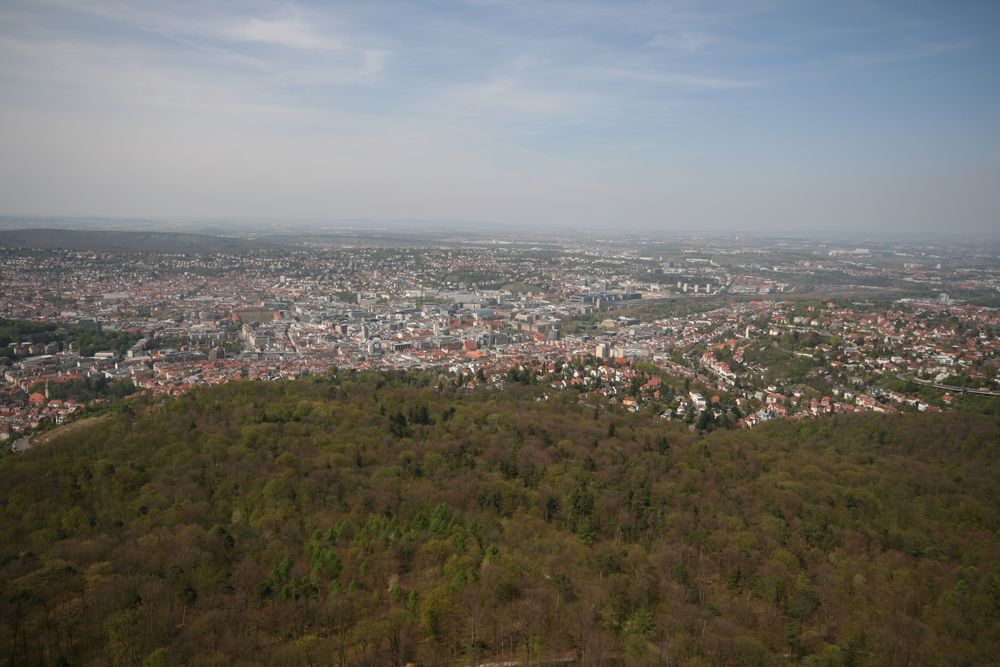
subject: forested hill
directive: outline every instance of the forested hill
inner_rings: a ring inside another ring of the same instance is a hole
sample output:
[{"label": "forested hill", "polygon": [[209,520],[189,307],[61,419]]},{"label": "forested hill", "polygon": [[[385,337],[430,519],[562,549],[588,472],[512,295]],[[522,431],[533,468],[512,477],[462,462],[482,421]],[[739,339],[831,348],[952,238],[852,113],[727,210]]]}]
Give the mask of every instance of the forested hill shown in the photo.
[{"label": "forested hill", "polygon": [[198,391],[166,403],[133,402],[127,411],[42,448],[0,459],[0,660],[3,664],[142,665],[467,665],[504,659],[529,664],[642,665],[983,665],[1000,656],[1000,420],[965,414],[852,417],[773,423],[752,431],[715,431],[705,437],[644,416],[598,412],[561,394],[546,401],[538,387],[462,390],[435,375],[343,375],[281,383],[235,383]]}]

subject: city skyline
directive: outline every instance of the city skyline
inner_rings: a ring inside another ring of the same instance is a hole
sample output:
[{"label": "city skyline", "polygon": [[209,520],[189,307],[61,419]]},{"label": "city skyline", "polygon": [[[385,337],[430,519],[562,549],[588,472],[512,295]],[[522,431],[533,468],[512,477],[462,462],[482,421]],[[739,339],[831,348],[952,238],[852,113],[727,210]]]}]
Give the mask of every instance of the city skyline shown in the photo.
[{"label": "city skyline", "polygon": [[996,6],[967,2],[958,7],[911,3],[810,4],[761,2],[701,3],[528,3],[202,4],[60,2],[7,3],[0,11],[0,190],[5,215],[258,219],[442,219],[511,227],[631,229],[668,232],[991,234],[1000,206],[1000,81]]}]

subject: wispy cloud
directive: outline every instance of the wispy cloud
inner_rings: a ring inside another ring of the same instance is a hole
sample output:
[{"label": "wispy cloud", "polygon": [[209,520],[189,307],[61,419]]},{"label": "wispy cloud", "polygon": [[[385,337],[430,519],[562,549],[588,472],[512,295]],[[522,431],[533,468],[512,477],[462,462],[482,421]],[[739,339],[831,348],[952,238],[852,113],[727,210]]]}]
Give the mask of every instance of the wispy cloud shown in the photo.
[{"label": "wispy cloud", "polygon": [[320,33],[310,24],[298,18],[287,18],[269,19],[257,17],[251,17],[238,20],[222,30],[223,34],[232,39],[275,45],[299,49],[339,50],[346,47],[340,40]]},{"label": "wispy cloud", "polygon": [[[209,68],[224,61],[256,68],[263,75],[273,77],[277,71],[295,69],[306,80],[346,83],[371,81],[381,75],[393,56],[391,50],[366,42],[369,36],[358,31],[349,32],[334,13],[307,9],[295,4],[282,5],[280,10],[267,13],[246,12],[243,7],[212,3],[197,3],[187,6],[180,2],[167,6],[154,3],[83,0],[37,0],[39,6],[75,12],[78,16],[98,18],[125,43],[135,44],[135,36],[151,33],[165,38],[155,47],[150,44],[143,45],[145,51],[173,44],[187,61],[199,52],[206,60],[201,64]],[[70,35],[74,40],[80,35]]]},{"label": "wispy cloud", "polygon": [[147,52],[126,46],[103,46],[75,40],[30,40],[0,37],[0,77],[16,84],[20,94],[16,100],[17,104],[37,103],[38,99],[58,102],[59,107],[79,113],[100,111],[105,114],[142,112],[146,113],[265,119],[292,111],[289,105],[255,95],[237,80],[222,83],[210,72],[195,74],[186,68],[160,63]]},{"label": "wispy cloud", "polygon": [[582,92],[541,86],[511,75],[499,75],[482,82],[456,86],[445,92],[440,101],[434,105],[443,115],[471,113],[476,114],[491,113],[551,116],[555,115],[578,114],[585,111],[590,107],[592,100]]}]

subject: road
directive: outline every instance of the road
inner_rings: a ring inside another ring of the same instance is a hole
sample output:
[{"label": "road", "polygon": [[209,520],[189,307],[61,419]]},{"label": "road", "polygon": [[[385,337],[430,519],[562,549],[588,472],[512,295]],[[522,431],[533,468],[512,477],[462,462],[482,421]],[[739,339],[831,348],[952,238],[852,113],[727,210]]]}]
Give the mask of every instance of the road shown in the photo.
[{"label": "road", "polygon": [[17,439],[11,446],[12,452],[23,452],[37,446],[47,444],[62,435],[80,430],[105,419],[109,416],[106,414],[97,416],[81,418],[40,433],[30,434]]},{"label": "road", "polygon": [[905,381],[910,381],[929,386],[939,389],[959,393],[971,394],[989,396],[1000,396],[1000,391],[993,391],[981,389],[975,389],[938,383],[928,380],[924,380],[908,374],[897,374],[897,377]]}]

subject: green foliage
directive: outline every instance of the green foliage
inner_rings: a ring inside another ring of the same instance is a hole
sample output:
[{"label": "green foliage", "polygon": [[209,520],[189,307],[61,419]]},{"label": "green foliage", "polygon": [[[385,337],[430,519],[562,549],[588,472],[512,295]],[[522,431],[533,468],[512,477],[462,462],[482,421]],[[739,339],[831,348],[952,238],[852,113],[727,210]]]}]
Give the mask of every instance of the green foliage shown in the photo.
[{"label": "green foliage", "polygon": [[139,340],[140,335],[121,331],[103,331],[97,327],[81,325],[70,328],[66,335],[66,341],[74,344],[74,350],[83,356],[93,356],[96,352],[105,351],[113,351],[122,355],[134,344]]},{"label": "green foliage", "polygon": [[46,323],[6,319],[0,318],[0,348],[4,348],[12,344],[23,342],[46,343],[56,339],[55,333],[57,326],[53,323]]},{"label": "green foliage", "polygon": [[[49,397],[56,400],[71,400],[84,403],[100,398],[119,399],[133,394],[138,390],[131,379],[117,380],[109,380],[104,374],[97,374],[82,379],[63,382],[48,383]],[[30,390],[34,392],[45,392],[46,384],[41,382],[35,384]]]},{"label": "green foliage", "polygon": [[128,409],[44,446],[0,459],[0,653],[10,664],[244,664],[433,665],[515,660],[536,663],[574,654],[583,665],[906,665],[989,664],[1000,649],[1000,529],[997,417],[964,414],[836,417],[815,422],[772,422],[750,431],[716,430],[705,435],[637,414],[595,414],[569,394],[538,401],[545,389],[516,380],[504,390],[466,390],[421,373],[362,374],[340,371],[323,378],[281,383],[230,383],[166,401],[135,400]]},{"label": "green foliage", "polygon": [[100,351],[114,351],[122,355],[142,336],[134,333],[118,331],[102,331],[99,327],[92,325],[76,325],[63,328],[53,323],[36,322],[5,319],[0,319],[0,356],[13,356],[9,346],[21,342],[47,343],[54,341],[73,344],[75,351],[84,356],[91,356]]}]

